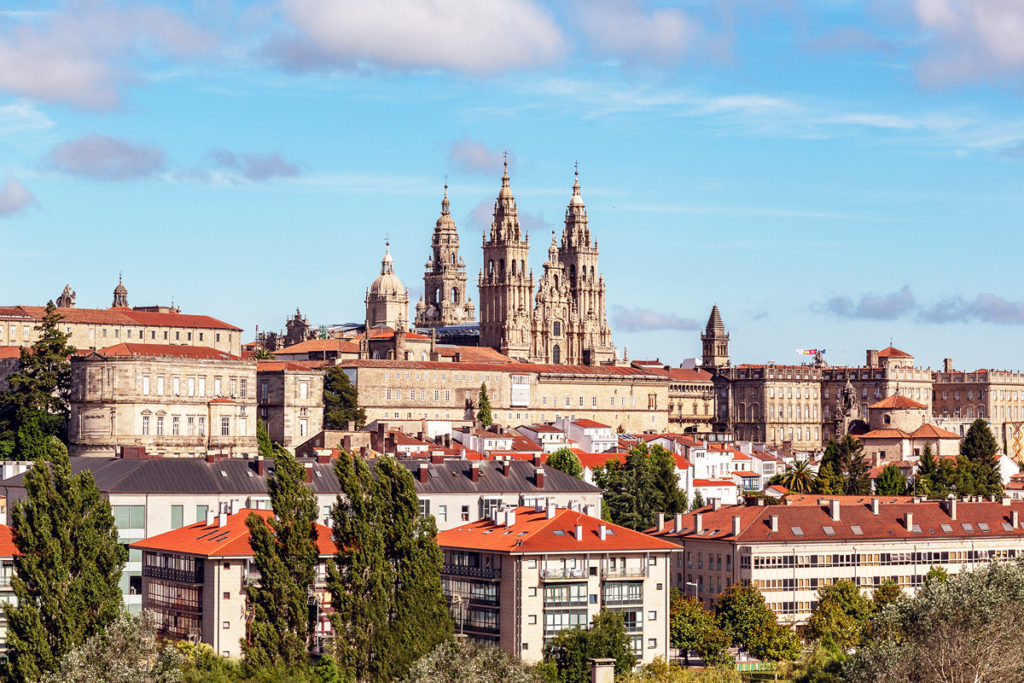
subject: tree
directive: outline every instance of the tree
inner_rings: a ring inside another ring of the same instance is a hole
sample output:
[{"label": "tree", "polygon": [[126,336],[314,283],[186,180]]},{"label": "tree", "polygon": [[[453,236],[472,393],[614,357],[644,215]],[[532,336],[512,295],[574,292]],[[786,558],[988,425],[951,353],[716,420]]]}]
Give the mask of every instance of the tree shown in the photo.
[{"label": "tree", "polygon": [[823,495],[842,495],[844,488],[844,481],[836,462],[827,462],[823,460],[815,479],[814,492]]},{"label": "tree", "polygon": [[464,641],[449,640],[442,643],[414,663],[406,679],[407,683],[466,683],[471,681],[477,683],[534,683],[535,678],[521,662],[496,646],[486,646]]},{"label": "tree", "polygon": [[251,358],[260,361],[269,361],[275,359],[275,355],[272,350],[264,346],[258,346],[252,353]]},{"label": "tree", "polygon": [[732,644],[752,652],[756,646],[763,644],[769,639],[771,631],[776,624],[775,616],[767,606],[763,596],[757,588],[750,584],[734,583],[721,593],[715,608],[716,616],[720,626],[730,637]]},{"label": "tree", "polygon": [[31,680],[57,669],[61,658],[112,623],[123,610],[119,581],[128,552],[118,541],[118,533],[109,503],[100,493],[89,470],[72,476],[70,460],[65,451],[48,460],[38,460],[23,478],[27,497],[10,508],[14,542],[20,554],[14,557],[15,574],[11,584],[17,601],[2,604],[8,623],[9,658],[6,664],[8,679]]},{"label": "tree", "polygon": [[1019,647],[1024,634],[1024,564],[1018,562],[993,562],[971,572],[961,572],[942,581],[927,581],[912,598],[902,600],[877,615],[874,629],[881,635],[860,648],[844,667],[844,679],[855,683],[873,681],[884,683],[900,681],[1018,681],[1024,678],[1024,649]]},{"label": "tree", "polygon": [[791,468],[782,475],[777,483],[787,488],[790,492],[797,493],[811,493],[814,487],[814,476],[810,469],[809,463],[807,459],[797,459]]},{"label": "tree", "polygon": [[318,515],[318,505],[312,490],[305,482],[305,468],[286,449],[280,448],[275,457],[274,474],[268,484],[273,517],[267,519],[251,512],[246,520],[255,565],[260,574],[260,583],[247,589],[254,616],[247,641],[243,643],[243,656],[248,666],[257,669],[279,666],[290,667],[306,663],[310,640],[315,628],[307,601],[307,588],[313,586],[318,558],[316,519]]},{"label": "tree", "polygon": [[694,495],[692,505],[690,510],[694,511],[704,507],[705,503],[701,490],[697,490]]},{"label": "tree", "polygon": [[342,429],[347,422],[353,422],[356,429],[361,429],[366,421],[365,410],[359,406],[358,393],[358,388],[351,383],[348,376],[341,367],[331,366],[325,373],[323,394],[324,406],[324,429]]},{"label": "tree", "polygon": [[824,646],[837,652],[844,652],[860,643],[865,628],[872,613],[872,603],[861,594],[857,584],[847,579],[843,579],[818,590],[818,605],[812,614],[806,629],[808,639],[819,642]]},{"label": "tree", "polygon": [[632,650],[630,638],[626,630],[623,616],[619,613],[606,610],[602,610],[593,620],[589,631],[578,628],[560,631],[544,649],[544,659],[554,662],[556,670],[556,680],[560,683],[583,683],[591,679],[591,658],[615,658],[615,672],[617,676],[624,675],[632,669],[636,662],[636,658]]},{"label": "tree", "polygon": [[914,491],[916,495],[924,495],[932,498],[935,485],[932,479],[939,468],[930,444],[926,444],[919,460],[914,481]]},{"label": "tree", "polygon": [[685,596],[676,589],[672,589],[669,622],[671,646],[677,648],[683,656],[688,667],[690,651],[696,651],[708,665],[723,664],[732,658],[728,655],[729,638],[718,625],[713,613],[705,609],[702,602],[694,597]]},{"label": "tree", "polygon": [[257,441],[259,454],[264,458],[269,460],[274,458],[274,445],[269,435],[266,425],[261,419],[257,418]]},{"label": "tree", "polygon": [[5,443],[3,450],[16,459],[31,460],[47,457],[51,437],[64,438],[68,418],[71,381],[71,367],[69,358],[76,350],[68,344],[68,335],[60,330],[59,323],[62,318],[51,300],[47,305],[43,319],[35,328],[39,333],[38,339],[29,347],[21,347],[19,371],[7,376],[9,390],[0,394],[0,441]]},{"label": "tree", "polygon": [[583,467],[579,458],[571,449],[563,447],[550,454],[547,460],[547,466],[578,478],[582,478],[583,474]]},{"label": "tree", "polygon": [[341,491],[331,512],[337,556],[328,566],[328,587],[332,598],[336,656],[340,669],[360,679],[391,680],[405,675],[414,661],[451,636],[452,627],[440,581],[442,555],[436,541],[436,528],[433,516],[420,516],[413,477],[406,468],[391,457],[378,458],[374,477],[364,459],[345,454],[334,462]]},{"label": "tree", "polygon": [[622,463],[611,459],[602,467],[595,469],[594,476],[596,485],[605,490],[603,505],[608,511],[614,523],[638,530],[652,527],[656,522],[658,513],[686,512],[685,494],[679,490],[674,458],[657,444],[650,450],[643,442],[632,448]]},{"label": "tree", "polygon": [[889,496],[899,496],[906,495],[908,487],[906,478],[895,464],[888,464],[879,475],[876,481],[875,490],[878,495]]},{"label": "tree", "polygon": [[42,676],[41,683],[92,683],[96,682],[125,683],[173,683],[181,679],[179,668],[184,661],[184,657],[180,650],[169,643],[159,641],[156,636],[152,612],[144,611],[134,618],[122,611],[112,623],[63,656],[54,672]]},{"label": "tree", "polygon": [[480,389],[478,403],[479,408],[476,417],[484,427],[488,427],[493,424],[493,420],[491,406],[487,390],[486,383],[482,383]]},{"label": "tree", "polygon": [[901,599],[905,597],[903,591],[895,581],[891,579],[887,579],[875,589],[872,595],[872,608],[873,612],[878,613],[889,605],[897,603]]},{"label": "tree", "polygon": [[929,569],[926,575],[924,582],[925,584],[934,583],[942,583],[948,580],[949,576],[948,572],[943,568],[939,566],[934,566]]},{"label": "tree", "polygon": [[844,488],[843,493],[847,495],[868,495],[870,491],[870,480],[868,474],[869,468],[863,452],[863,446],[851,435],[847,434],[837,444],[839,470],[843,476]]},{"label": "tree", "polygon": [[958,493],[969,495],[1002,496],[1002,482],[997,459],[998,445],[985,419],[979,417],[971,425],[960,447],[961,456],[958,460],[958,469],[961,475],[961,485],[957,488]]}]

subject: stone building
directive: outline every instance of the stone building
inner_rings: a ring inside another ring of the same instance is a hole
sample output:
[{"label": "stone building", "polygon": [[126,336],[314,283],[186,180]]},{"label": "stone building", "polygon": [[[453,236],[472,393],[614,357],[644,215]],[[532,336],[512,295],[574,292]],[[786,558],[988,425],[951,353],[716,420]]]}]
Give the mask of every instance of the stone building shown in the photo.
[{"label": "stone building", "polygon": [[464,263],[459,254],[459,239],[456,225],[451,215],[446,183],[444,191],[441,214],[436,222],[431,244],[431,256],[426,263],[424,279],[424,295],[416,305],[415,326],[422,328],[446,327],[471,322],[475,319],[475,307],[466,292],[467,276]]},{"label": "stone building", "polygon": [[382,260],[380,274],[373,282],[367,291],[365,300],[367,329],[386,327],[393,329],[408,329],[409,294],[407,289],[402,282],[395,274],[393,259],[390,254],[389,243],[386,243],[386,252]]},{"label": "stone building", "polygon": [[932,406],[932,414],[934,419],[948,429],[964,435],[972,422],[979,417],[987,420],[997,440],[1017,462],[1024,461],[1024,372],[989,369],[979,369],[972,372],[955,370],[952,359],[945,359],[943,371],[933,374],[934,402]]},{"label": "stone building", "polygon": [[583,508],[564,509],[539,499],[534,505],[493,510],[489,518],[440,533],[437,538],[444,555],[442,582],[456,630],[475,641],[493,645],[530,664],[542,660],[544,646],[565,629],[586,628],[603,608],[622,614],[638,664],[669,657],[669,614],[670,556],[676,553],[675,545],[596,518],[597,511]]},{"label": "stone building", "polygon": [[296,362],[276,361],[260,361],[257,366],[257,404],[260,418],[266,425],[270,438],[293,452],[295,448],[322,430],[324,410],[323,395],[324,372],[322,368]]},{"label": "stone building", "polygon": [[302,315],[301,311],[297,306],[295,315],[286,321],[286,331],[283,342],[284,347],[292,346],[308,340],[312,340],[316,337],[316,333],[306,317]]},{"label": "stone building", "polygon": [[708,434],[712,431],[715,418],[715,391],[712,373],[700,368],[674,368],[660,365],[655,366],[643,365],[647,369],[666,376],[670,380],[668,400],[668,422],[670,431],[680,433]]},{"label": "stone building", "polygon": [[359,391],[359,403],[366,411],[368,421],[381,420],[415,433],[425,420],[442,420],[462,425],[471,423],[476,413],[481,382],[487,385],[495,422],[511,426],[526,423],[546,423],[562,416],[590,419],[632,432],[665,432],[668,427],[667,413],[669,378],[651,371],[632,367],[506,363],[488,363],[357,360],[339,362]]},{"label": "stone building", "polygon": [[[58,299],[61,304],[58,311],[62,318],[58,326],[70,336],[69,343],[79,350],[102,348],[122,343],[198,346],[207,347],[236,356],[241,352],[241,329],[209,316],[181,313],[179,308],[161,306],[127,307],[127,291],[120,280],[114,294],[115,303],[126,305],[104,309],[75,308],[75,294],[68,286]],[[45,316],[45,306],[15,305],[0,307],[0,346],[29,346],[38,338],[37,326]]]},{"label": "stone building", "polygon": [[123,343],[72,357],[69,435],[69,449],[72,455],[112,457],[124,448],[143,447],[147,455],[162,457],[203,457],[211,453],[233,456],[256,454],[256,363],[211,348]]}]

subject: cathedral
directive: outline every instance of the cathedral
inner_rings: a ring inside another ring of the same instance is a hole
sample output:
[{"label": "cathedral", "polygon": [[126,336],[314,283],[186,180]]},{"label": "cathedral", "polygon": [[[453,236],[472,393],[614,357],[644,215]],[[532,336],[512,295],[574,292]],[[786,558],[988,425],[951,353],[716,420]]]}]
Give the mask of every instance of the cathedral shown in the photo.
[{"label": "cathedral", "polygon": [[[511,189],[506,161],[491,225],[482,242],[483,266],[478,279],[479,301],[479,345],[491,347],[516,360],[535,363],[599,365],[617,360],[606,315],[605,281],[598,268],[598,243],[591,236],[577,170],[560,240],[553,234],[542,273],[536,283],[529,265],[529,236],[521,230],[516,202]],[[473,324],[476,309],[466,291],[467,278],[465,265],[459,253],[459,236],[451,213],[446,184],[439,217],[435,225],[424,276],[424,294],[415,307],[415,328],[436,329]],[[385,326],[398,330],[407,328],[408,293],[395,274],[390,253],[386,253],[379,276],[366,294],[366,317],[369,328]]]}]

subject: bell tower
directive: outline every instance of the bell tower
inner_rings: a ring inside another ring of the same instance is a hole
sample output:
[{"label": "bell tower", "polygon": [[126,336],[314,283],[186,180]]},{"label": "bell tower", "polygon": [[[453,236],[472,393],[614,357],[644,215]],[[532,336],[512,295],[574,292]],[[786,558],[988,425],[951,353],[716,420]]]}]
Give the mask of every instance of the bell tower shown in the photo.
[{"label": "bell tower", "polygon": [[717,305],[714,305],[706,327],[705,333],[701,335],[702,347],[702,369],[712,372],[716,369],[730,366],[729,355],[729,335],[725,330]]},{"label": "bell tower", "polygon": [[459,255],[459,239],[455,223],[451,216],[447,182],[444,187],[441,214],[436,222],[431,243],[431,255],[426,264],[424,278],[424,295],[416,305],[415,326],[425,328],[434,328],[472,322],[475,316],[475,306],[466,296],[467,277],[464,263]]}]

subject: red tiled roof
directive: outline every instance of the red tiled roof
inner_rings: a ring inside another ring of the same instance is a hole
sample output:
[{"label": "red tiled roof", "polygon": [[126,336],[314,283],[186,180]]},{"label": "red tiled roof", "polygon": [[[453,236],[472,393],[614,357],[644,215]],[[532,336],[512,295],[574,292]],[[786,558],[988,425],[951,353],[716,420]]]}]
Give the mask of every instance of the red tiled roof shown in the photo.
[{"label": "red tiled roof", "polygon": [[339,366],[345,368],[420,369],[444,371],[525,372],[535,372],[560,375],[588,375],[601,376],[606,375],[643,377],[654,379],[665,379],[655,373],[643,369],[620,366],[594,366],[521,363],[515,362],[495,367],[495,363],[461,363],[420,361],[364,359],[341,360]]},{"label": "red tiled roof", "polygon": [[[139,311],[129,308],[90,309],[86,308],[63,308],[57,310],[63,320],[72,323],[123,325],[138,325],[160,327],[176,327],[200,329],[220,329],[242,331],[239,328],[209,316],[188,314]],[[20,305],[0,307],[0,316],[11,317],[23,317],[39,321],[45,316],[45,306]]]},{"label": "red tiled roof", "polygon": [[320,370],[319,361],[310,362],[306,361],[272,361],[258,361],[257,366],[257,372],[281,372],[285,371],[310,372],[314,372]]},{"label": "red tiled roof", "polygon": [[497,363],[501,364],[514,362],[512,358],[490,347],[463,346],[453,345],[436,345],[437,352],[442,356],[448,358],[453,358],[457,352],[461,358],[460,362],[467,363]]},{"label": "red tiled roof", "polygon": [[185,358],[201,360],[242,360],[240,357],[208,347],[199,346],[145,344],[125,342],[94,350],[82,350],[77,353],[81,356],[87,356],[93,354],[109,358],[118,357],[133,357],[137,356],[152,357]]},{"label": "red tiled roof", "polygon": [[877,498],[881,504],[900,503],[911,503],[915,500],[913,496],[872,496],[850,495],[832,495],[789,493],[786,497],[786,504],[791,505],[820,505],[827,500],[839,500],[842,505],[869,504],[873,498]]},{"label": "red tiled roof", "polygon": [[[732,540],[732,517],[740,516],[739,542],[802,542],[847,541],[873,539],[918,541],[946,538],[1024,537],[1024,527],[1011,527],[1013,510],[1024,511],[1024,501],[1012,501],[1007,507],[998,502],[957,502],[957,517],[954,521],[938,501],[885,503],[879,505],[879,514],[873,515],[870,496],[863,496],[863,503],[847,504],[839,502],[839,521],[832,521],[827,505],[724,506],[717,510],[702,508],[702,533],[695,534],[695,517],[692,513],[684,516],[682,534],[672,533],[673,523],[667,524],[657,536],[684,540],[691,538]],[[920,527],[921,534],[905,528],[906,513],[912,513],[914,525]],[[772,515],[778,515],[778,531],[772,533],[770,521]],[[978,523],[987,524],[988,532],[982,529]],[[858,526],[861,533],[855,533],[851,526]],[[834,534],[827,533],[825,527],[830,527]],[[968,531],[963,524],[969,524],[972,530]],[[881,503],[888,497],[879,497]]]},{"label": "red tiled roof", "polygon": [[0,524],[0,557],[5,558],[10,558],[21,554],[14,543],[13,536],[13,529],[6,525]]},{"label": "red tiled roof", "polygon": [[762,476],[755,472],[747,470],[737,470],[730,473],[736,476],[742,477],[744,478],[758,477]]},{"label": "red tiled roof", "polygon": [[523,425],[518,428],[521,429],[527,429],[536,433],[563,433],[563,430],[557,428],[549,425]]},{"label": "red tiled roof", "polygon": [[[131,544],[132,548],[154,550],[209,557],[248,557],[254,555],[249,543],[249,531],[245,521],[249,514],[253,513],[267,520],[274,515],[270,510],[243,509],[233,515],[228,515],[226,525],[220,528],[215,521],[210,527],[203,521],[148,538]],[[332,538],[331,528],[316,523],[318,548],[321,556],[335,554],[337,548]]]},{"label": "red tiled roof", "polygon": [[912,358],[911,354],[905,352],[890,345],[890,346],[883,349],[878,352],[879,358]]},{"label": "red tiled roof", "polygon": [[942,429],[930,424],[924,424],[910,435],[913,438],[950,438],[959,440],[960,436],[955,433]]},{"label": "red tiled roof", "polygon": [[693,486],[698,487],[735,487],[736,483],[731,480],[701,479],[693,479]]},{"label": "red tiled roof", "polygon": [[[553,518],[547,520],[546,511],[537,512],[534,507],[520,507],[515,509],[515,521],[509,528],[486,519],[464,525],[438,534],[438,544],[443,547],[523,553],[550,552],[594,552],[639,550],[668,551],[679,549],[676,545],[575,511],[563,508],[557,509]],[[602,541],[598,535],[601,524],[612,532]],[[575,535],[576,524],[582,526],[582,540],[577,541]]]},{"label": "red tiled roof", "polygon": [[577,419],[573,421],[573,424],[577,426],[585,429],[590,428],[603,428],[610,429],[610,426],[592,420],[586,419]]},{"label": "red tiled roof", "polygon": [[0,346],[0,359],[20,358],[21,348],[20,346]]},{"label": "red tiled roof", "polygon": [[349,341],[341,339],[310,339],[292,345],[275,352],[281,354],[296,354],[313,352],[334,351],[341,353],[359,353],[359,344]]},{"label": "red tiled roof", "polygon": [[869,406],[869,409],[926,409],[925,405],[899,394],[894,394],[876,403]]},{"label": "red tiled roof", "polygon": [[910,435],[898,429],[881,429],[875,430],[854,437],[859,440],[869,439],[909,439]]}]

